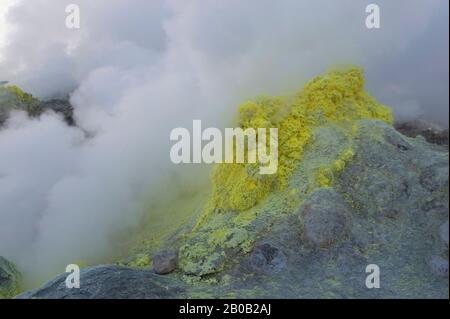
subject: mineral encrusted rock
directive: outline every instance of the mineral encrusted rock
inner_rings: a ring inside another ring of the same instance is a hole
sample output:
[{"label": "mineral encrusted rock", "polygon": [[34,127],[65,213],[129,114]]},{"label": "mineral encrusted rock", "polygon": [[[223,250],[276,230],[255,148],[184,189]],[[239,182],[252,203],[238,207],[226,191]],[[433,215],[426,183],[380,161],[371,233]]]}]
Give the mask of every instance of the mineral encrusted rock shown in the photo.
[{"label": "mineral encrusted rock", "polygon": [[[106,266],[82,270],[81,291],[67,290],[61,277],[38,289],[20,296],[28,298],[56,298],[83,297],[96,298],[179,297],[304,298],[448,298],[448,245],[448,209],[449,157],[447,147],[426,142],[423,138],[406,137],[387,124],[376,120],[361,120],[353,140],[349,141],[337,127],[320,127],[315,130],[311,142],[305,150],[304,158],[291,178],[290,188],[280,194],[273,194],[261,205],[242,217],[245,223],[238,224],[235,219],[241,216],[232,211],[217,214],[211,223],[193,233],[187,242],[181,235],[174,240],[184,246],[180,270],[161,277],[146,271]],[[310,172],[316,172],[319,165],[324,165],[328,159],[334,159],[351,145],[354,155],[339,172],[330,176],[331,186],[308,192]],[[367,264],[377,264],[382,274],[380,289],[368,289],[365,285]],[[299,200],[301,204],[288,210],[288,198]],[[233,225],[229,232],[215,227],[223,222]],[[206,250],[208,258],[201,256],[209,244],[213,247],[210,251]],[[222,240],[222,245],[213,246],[215,240]]]},{"label": "mineral encrusted rock", "polygon": [[4,86],[0,85],[0,128],[4,125],[11,112],[16,111],[24,111],[31,117],[38,117],[49,110],[61,115],[68,125],[74,125],[75,123],[73,116],[73,108],[67,99],[53,99],[46,101],[41,101],[28,94],[26,99],[18,95],[18,94]]},{"label": "mineral encrusted rock", "polygon": [[164,250],[159,252],[153,256],[153,270],[158,274],[167,274],[175,270],[177,266],[178,260],[178,254],[176,251],[170,250]]},{"label": "mineral encrusted rock", "polygon": [[448,148],[449,142],[449,133],[448,129],[443,129],[439,126],[435,124],[422,120],[416,120],[412,121],[397,123],[395,126],[398,131],[407,136],[412,137],[422,136],[430,143],[441,145],[446,145]]},{"label": "mineral encrusted rock", "polygon": [[281,271],[286,268],[287,260],[286,256],[279,248],[272,245],[268,243],[262,243],[255,246],[251,255],[250,260],[252,266],[255,272],[260,272],[269,274],[273,272],[277,272]]}]

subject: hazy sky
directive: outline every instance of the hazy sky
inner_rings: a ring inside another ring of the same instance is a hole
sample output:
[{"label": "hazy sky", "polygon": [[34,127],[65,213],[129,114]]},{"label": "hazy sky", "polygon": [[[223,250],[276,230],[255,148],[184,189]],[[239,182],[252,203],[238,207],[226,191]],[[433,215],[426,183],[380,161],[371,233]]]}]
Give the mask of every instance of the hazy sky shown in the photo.
[{"label": "hazy sky", "polygon": [[[313,77],[336,65],[355,64],[365,67],[368,89],[377,99],[393,108],[397,119],[426,118],[448,126],[448,0],[385,0],[381,1],[349,0],[236,0],[216,1],[194,0],[17,0],[4,19],[0,17],[0,37],[5,45],[0,48],[0,80],[8,80],[42,98],[70,94],[77,122],[82,129],[67,126],[54,114],[48,114],[37,120],[31,120],[19,113],[14,113],[6,128],[0,132],[0,254],[14,261],[34,279],[60,272],[67,263],[79,260],[95,262],[114,253],[116,235],[137,225],[145,202],[157,198],[166,185],[175,197],[176,185],[192,188],[199,178],[188,178],[189,172],[176,169],[169,161],[169,131],[177,126],[189,127],[194,119],[202,119],[206,125],[225,126],[234,115],[238,104],[261,93],[282,94],[293,92]],[[365,25],[365,6],[371,2],[379,3],[381,10],[381,30],[368,30]],[[78,2],[81,10],[81,29],[72,31],[65,27],[65,5]],[[0,7],[3,11],[8,1],[0,0]],[[90,132],[93,137],[86,139],[84,131]]]},{"label": "hazy sky", "polygon": [[[7,8],[9,5],[11,1],[12,0],[0,0],[0,48],[5,45],[4,44],[6,35],[6,31],[7,25],[5,19]],[[1,60],[1,55],[0,57]],[[1,50],[0,53],[1,54]]]},{"label": "hazy sky", "polygon": [[[184,58],[192,60],[191,46],[205,61],[197,61],[194,72],[219,61],[217,78],[228,74],[242,88],[235,92],[236,101],[263,92],[276,93],[295,89],[309,77],[322,72],[329,66],[339,63],[356,63],[366,68],[369,89],[378,99],[394,108],[397,119],[408,119],[419,115],[448,126],[448,0],[412,0],[375,1],[381,7],[381,30],[366,30],[364,23],[367,0],[315,1],[264,1],[259,4],[253,1],[204,4],[198,1],[154,0],[143,6],[141,2],[118,0],[75,1],[63,0],[0,0],[0,54],[6,61],[0,65],[0,75],[41,97],[66,94],[80,85],[89,73],[103,66],[133,67],[139,65],[156,65],[173,44],[180,45],[178,53],[185,49]],[[81,7],[82,28],[76,31],[65,29],[65,5],[77,2]],[[7,5],[14,2],[20,3],[8,15],[6,23],[5,15]],[[175,36],[172,30],[181,24],[185,29],[176,31],[185,38]],[[132,5],[140,7],[136,12],[129,9]],[[227,63],[228,72],[219,67]],[[6,40],[10,45],[1,49]],[[7,30],[14,31],[7,36]],[[239,68],[238,72],[230,71]]]}]

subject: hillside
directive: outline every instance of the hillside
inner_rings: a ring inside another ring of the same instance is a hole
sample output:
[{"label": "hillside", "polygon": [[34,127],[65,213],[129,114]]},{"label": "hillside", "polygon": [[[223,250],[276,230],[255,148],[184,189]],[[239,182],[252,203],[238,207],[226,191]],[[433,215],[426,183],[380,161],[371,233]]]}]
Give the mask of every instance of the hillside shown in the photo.
[{"label": "hillside", "polygon": [[[277,174],[261,177],[251,164],[218,164],[212,170],[210,197],[199,207],[191,207],[179,216],[190,216],[178,222],[160,238],[140,237],[126,258],[111,261],[111,265],[99,265],[82,269],[81,289],[65,289],[64,274],[33,291],[22,294],[18,298],[201,298],[373,298],[448,298],[448,146],[429,143],[423,136],[407,137],[395,129],[390,109],[380,104],[365,91],[363,72],[357,68],[331,71],[312,80],[293,97],[262,97],[239,106],[238,127],[277,127],[279,131],[279,166]],[[381,289],[369,289],[365,286],[366,268],[370,264],[378,264],[381,274]]]}]

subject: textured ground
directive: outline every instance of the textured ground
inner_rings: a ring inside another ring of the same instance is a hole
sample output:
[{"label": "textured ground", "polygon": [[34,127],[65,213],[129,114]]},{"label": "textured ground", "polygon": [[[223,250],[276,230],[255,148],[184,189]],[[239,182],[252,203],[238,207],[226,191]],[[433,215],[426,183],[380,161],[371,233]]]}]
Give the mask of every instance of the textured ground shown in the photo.
[{"label": "textured ground", "polygon": [[[167,206],[152,209],[147,221],[150,228],[142,232],[148,236],[135,240],[138,244],[128,255],[114,264],[82,269],[81,289],[65,289],[65,276],[60,276],[39,288],[20,296],[28,298],[175,298],[179,297],[298,298],[448,298],[448,190],[449,182],[448,133],[420,122],[403,124],[394,129],[390,109],[380,104],[365,91],[363,72],[357,68],[329,72],[312,80],[295,96],[286,98],[266,97],[242,104],[237,125],[243,128],[264,127],[279,127],[279,166],[276,175],[256,175],[253,164],[219,164],[212,169],[212,190],[190,194],[181,202],[168,202]],[[16,109],[26,110],[30,116],[36,116],[49,109],[62,113],[69,124],[73,125],[70,104],[59,101],[40,102],[17,89],[0,87],[0,120]],[[380,270],[381,289],[368,289],[365,284],[368,264],[377,264]],[[0,276],[0,288],[16,286],[17,276]],[[203,200],[205,195],[210,197],[206,204]]]},{"label": "textured ground", "polygon": [[[358,121],[358,132],[348,143],[352,143],[353,157],[339,173],[331,172],[332,186],[319,188],[310,193],[306,192],[308,171],[317,165],[317,155],[325,162],[337,157],[348,145],[339,127],[316,128],[312,141],[306,149],[304,159],[291,178],[290,187],[282,193],[274,194],[258,207],[245,225],[226,234],[225,245],[213,245],[215,250],[207,256],[197,255],[187,261],[181,251],[178,269],[164,277],[151,271],[115,266],[99,266],[82,270],[81,289],[65,289],[63,275],[43,287],[20,296],[28,298],[137,298],[141,297],[158,298],[196,297],[285,298],[448,298],[448,152],[445,147],[429,144],[421,137],[413,139],[399,133],[389,125],[376,121]],[[221,225],[221,219],[236,219],[236,213],[228,212],[219,216],[220,220],[187,236],[177,234],[165,244],[165,249],[182,250],[188,247],[207,249],[207,234],[216,231],[214,225]],[[368,289],[365,285],[365,269],[368,264],[378,264],[381,275],[381,289]],[[290,204],[286,199],[286,194],[294,198]]]}]

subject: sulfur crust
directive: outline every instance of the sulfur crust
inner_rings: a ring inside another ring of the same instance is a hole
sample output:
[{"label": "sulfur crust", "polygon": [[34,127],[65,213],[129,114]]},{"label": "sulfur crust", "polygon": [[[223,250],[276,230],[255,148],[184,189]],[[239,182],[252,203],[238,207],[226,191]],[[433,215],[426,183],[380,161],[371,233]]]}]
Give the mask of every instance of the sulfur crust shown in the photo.
[{"label": "sulfur crust", "polygon": [[[258,166],[254,164],[219,164],[214,166],[211,175],[211,188],[209,198],[205,207],[201,209],[192,230],[184,234],[179,243],[179,269],[188,283],[216,279],[215,275],[228,266],[224,262],[237,251],[247,253],[251,251],[260,233],[270,227],[271,221],[286,213],[295,212],[301,201],[311,192],[323,187],[333,187],[333,183],[355,155],[354,140],[358,133],[358,120],[377,119],[391,124],[393,120],[390,109],[380,104],[364,90],[364,82],[363,71],[355,66],[345,69],[332,70],[314,79],[295,95],[291,97],[263,97],[244,103],[238,108],[237,125],[243,129],[250,128],[278,128],[279,163],[277,173],[272,175],[258,175]],[[150,258],[136,258],[133,267],[147,267],[151,262]],[[159,246],[160,239],[149,246]],[[176,211],[183,212],[186,208],[177,207]],[[329,150],[329,141],[336,141]]]},{"label": "sulfur crust", "polygon": [[28,104],[38,101],[30,94],[25,92],[17,86],[15,85],[10,85],[6,87],[6,91],[7,90],[12,93],[22,102]]}]

